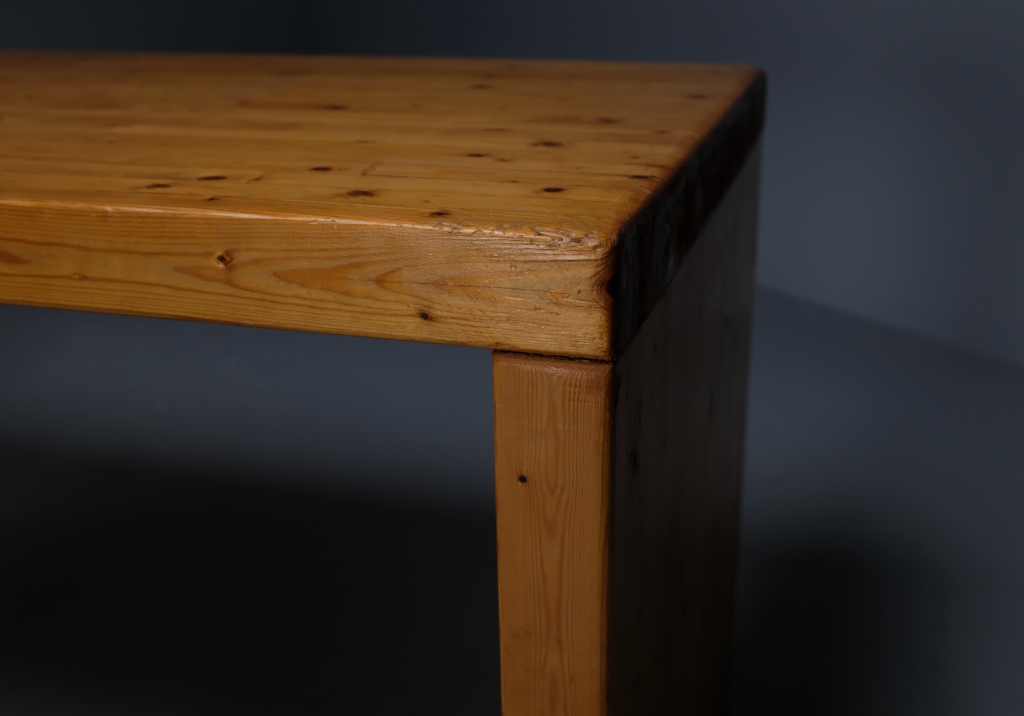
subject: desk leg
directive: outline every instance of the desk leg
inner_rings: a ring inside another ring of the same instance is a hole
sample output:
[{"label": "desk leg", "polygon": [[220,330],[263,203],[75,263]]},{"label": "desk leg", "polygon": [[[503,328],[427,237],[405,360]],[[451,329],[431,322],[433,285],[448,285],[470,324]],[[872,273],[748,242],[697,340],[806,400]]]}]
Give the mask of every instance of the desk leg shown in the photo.
[{"label": "desk leg", "polygon": [[614,363],[494,353],[496,470],[503,716],[706,716],[723,714],[730,642],[751,313],[757,157],[739,177],[639,332]]},{"label": "desk leg", "polygon": [[495,352],[493,361],[496,411],[496,494],[498,521],[498,564],[503,716],[601,715],[604,711],[607,640],[608,552],[612,444],[613,366],[609,363],[551,359]]}]

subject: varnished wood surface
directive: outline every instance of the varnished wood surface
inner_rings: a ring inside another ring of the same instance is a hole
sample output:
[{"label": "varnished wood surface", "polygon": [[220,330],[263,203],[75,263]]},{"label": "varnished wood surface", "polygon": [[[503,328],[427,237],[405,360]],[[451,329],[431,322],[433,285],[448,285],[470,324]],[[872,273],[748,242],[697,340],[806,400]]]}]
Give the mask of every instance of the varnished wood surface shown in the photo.
[{"label": "varnished wood surface", "polygon": [[0,54],[0,301],[460,344],[582,357],[611,358],[627,343],[665,287],[759,134],[763,111],[763,79],[751,68],[643,64],[313,57],[62,54],[4,52]]},{"label": "varnished wood surface", "polygon": [[498,553],[503,713],[507,716],[594,716],[604,713],[606,690],[606,623],[612,411],[612,364],[494,353],[496,494],[498,523]]},{"label": "varnished wood surface", "polygon": [[494,360],[497,501],[503,695],[504,716],[662,716],[669,714],[720,716],[724,711],[725,681],[730,642],[751,317],[760,150],[755,149],[661,298],[617,362],[609,363],[495,353]]}]

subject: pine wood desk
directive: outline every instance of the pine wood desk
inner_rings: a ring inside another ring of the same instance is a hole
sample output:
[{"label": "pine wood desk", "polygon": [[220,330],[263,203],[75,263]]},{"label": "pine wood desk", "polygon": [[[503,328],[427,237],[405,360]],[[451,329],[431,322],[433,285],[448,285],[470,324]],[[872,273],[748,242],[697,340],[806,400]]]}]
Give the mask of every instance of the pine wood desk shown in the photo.
[{"label": "pine wood desk", "polygon": [[0,53],[0,302],[479,346],[493,349],[502,693],[505,716],[720,714],[729,644],[745,407],[764,79],[754,68],[679,65],[316,57]]}]

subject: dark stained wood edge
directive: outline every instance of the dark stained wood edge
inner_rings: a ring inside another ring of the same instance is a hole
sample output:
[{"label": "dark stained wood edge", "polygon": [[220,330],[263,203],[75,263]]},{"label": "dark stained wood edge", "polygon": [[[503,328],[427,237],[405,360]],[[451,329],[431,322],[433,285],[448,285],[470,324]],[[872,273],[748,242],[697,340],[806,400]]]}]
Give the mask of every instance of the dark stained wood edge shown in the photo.
[{"label": "dark stained wood edge", "polygon": [[673,174],[622,229],[617,242],[616,272],[608,288],[615,302],[611,344],[615,356],[620,355],[633,338],[658,301],[664,294],[688,252],[717,208],[761,136],[764,124],[767,83],[763,72],[758,74],[746,91],[717,125],[683,161]]},{"label": "dark stained wood edge", "polygon": [[608,716],[724,715],[730,654],[753,301],[760,158],[757,144],[661,298],[615,363],[616,383],[608,595]]}]

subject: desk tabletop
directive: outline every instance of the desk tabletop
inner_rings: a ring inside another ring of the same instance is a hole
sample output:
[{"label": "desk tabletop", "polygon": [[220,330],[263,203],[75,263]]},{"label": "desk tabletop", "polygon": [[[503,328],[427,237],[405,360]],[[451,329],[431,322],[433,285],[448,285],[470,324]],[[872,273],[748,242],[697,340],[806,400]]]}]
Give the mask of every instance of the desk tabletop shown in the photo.
[{"label": "desk tabletop", "polygon": [[764,81],[760,71],[743,67],[572,62],[281,56],[96,54],[0,52],[0,301],[467,345],[594,358],[612,358],[672,276],[688,246],[757,142],[763,119]]}]

